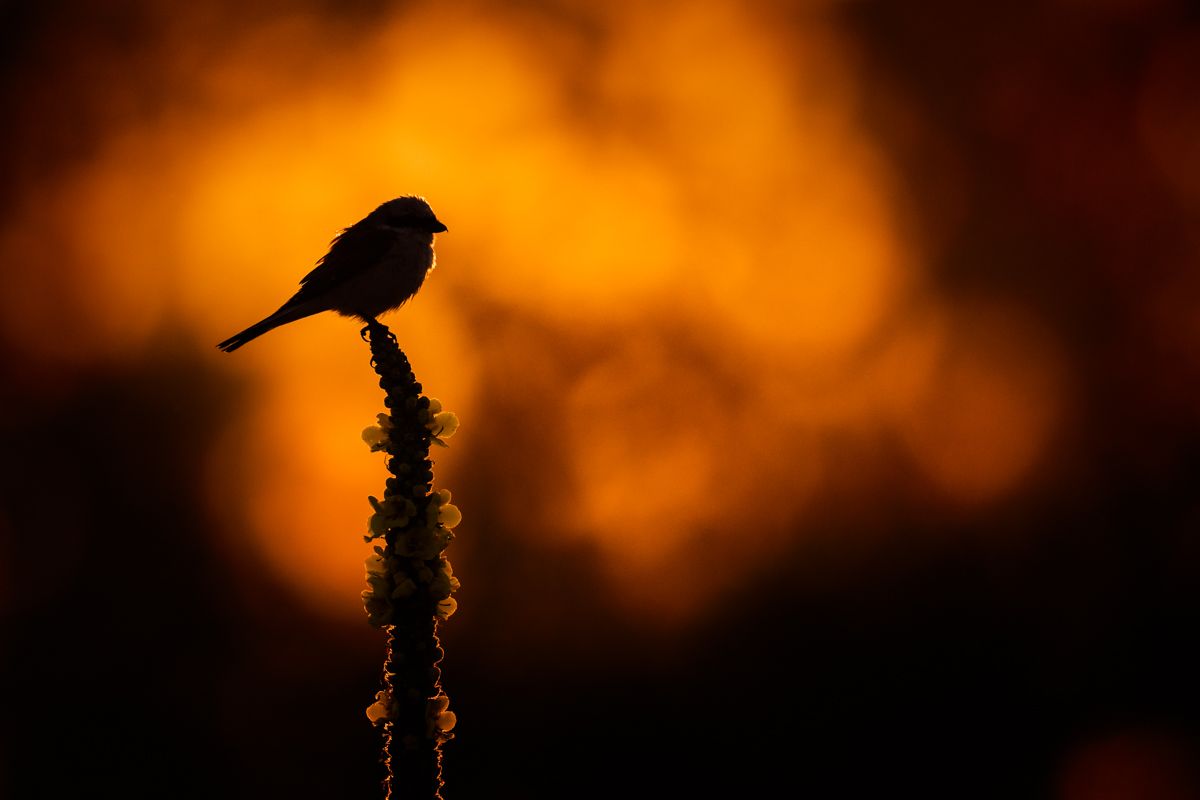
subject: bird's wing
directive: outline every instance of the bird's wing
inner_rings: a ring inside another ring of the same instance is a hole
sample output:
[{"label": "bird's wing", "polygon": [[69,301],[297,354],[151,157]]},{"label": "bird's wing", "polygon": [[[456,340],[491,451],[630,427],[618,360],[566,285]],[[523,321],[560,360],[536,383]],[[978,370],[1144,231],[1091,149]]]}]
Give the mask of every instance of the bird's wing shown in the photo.
[{"label": "bird's wing", "polygon": [[333,240],[329,252],[318,260],[316,267],[301,279],[301,288],[292,301],[302,301],[319,295],[368,269],[384,257],[395,243],[394,232],[383,226],[361,227],[357,225],[346,229]]}]

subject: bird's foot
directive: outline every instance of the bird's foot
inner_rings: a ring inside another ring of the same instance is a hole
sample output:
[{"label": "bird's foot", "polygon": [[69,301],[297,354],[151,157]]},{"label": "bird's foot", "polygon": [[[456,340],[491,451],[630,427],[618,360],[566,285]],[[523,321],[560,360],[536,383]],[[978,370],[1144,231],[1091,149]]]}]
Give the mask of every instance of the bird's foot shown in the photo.
[{"label": "bird's foot", "polygon": [[388,338],[394,338],[389,329],[375,318],[369,318],[366,324],[360,331],[360,336],[364,341],[368,341],[377,336],[382,336]]}]

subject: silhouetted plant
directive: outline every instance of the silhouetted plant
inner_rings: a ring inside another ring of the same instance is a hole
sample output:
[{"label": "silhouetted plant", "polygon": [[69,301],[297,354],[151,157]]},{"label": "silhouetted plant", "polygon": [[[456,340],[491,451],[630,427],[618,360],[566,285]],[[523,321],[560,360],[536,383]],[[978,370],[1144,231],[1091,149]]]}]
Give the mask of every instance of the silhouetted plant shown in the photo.
[{"label": "silhouetted plant", "polygon": [[368,589],[362,593],[370,624],[388,630],[387,653],[383,670],[383,688],[366,712],[370,721],[384,730],[385,795],[400,798],[441,798],[441,746],[453,737],[455,717],[440,683],[443,652],[437,637],[438,624],[457,610],[452,594],[459,586],[444,552],[461,517],[447,490],[434,491],[432,465],[429,454],[431,444],[443,445],[459,426],[455,414],[442,410],[440,401],[423,396],[408,361],[388,328],[373,321],[362,332],[371,347],[372,365],[380,377],[388,413],[378,415],[378,423],[362,432],[372,451],[386,451],[389,474],[382,500],[369,497],[374,512],[369,519],[366,540],[377,542],[373,555],[366,560]]}]

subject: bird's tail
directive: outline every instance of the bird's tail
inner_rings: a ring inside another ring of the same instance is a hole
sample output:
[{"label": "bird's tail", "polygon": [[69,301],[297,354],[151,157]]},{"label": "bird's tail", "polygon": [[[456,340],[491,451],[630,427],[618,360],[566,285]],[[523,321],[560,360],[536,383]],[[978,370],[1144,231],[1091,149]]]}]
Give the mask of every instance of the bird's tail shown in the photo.
[{"label": "bird's tail", "polygon": [[252,340],[280,326],[312,315],[323,309],[314,309],[299,305],[289,307],[285,305],[268,317],[227,339],[219,343],[216,347],[225,352],[232,352]]}]

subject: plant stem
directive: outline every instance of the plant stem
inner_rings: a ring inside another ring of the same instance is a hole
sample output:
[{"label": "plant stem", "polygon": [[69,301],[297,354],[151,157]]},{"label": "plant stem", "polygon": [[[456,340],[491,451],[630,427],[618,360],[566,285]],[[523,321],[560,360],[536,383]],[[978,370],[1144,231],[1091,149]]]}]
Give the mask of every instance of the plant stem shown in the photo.
[{"label": "plant stem", "polygon": [[429,450],[433,435],[428,425],[430,404],[394,336],[384,325],[372,320],[362,332],[372,351],[372,364],[387,395],[385,401],[390,419],[386,443],[388,478],[384,503],[392,514],[383,534],[384,546],[376,550],[383,565],[379,585],[367,596],[368,611],[389,630],[383,680],[388,708],[383,718],[386,797],[413,800],[442,797],[442,744],[452,737],[445,722],[446,700],[440,683],[443,652],[437,636],[439,605],[450,594],[434,588],[450,580],[449,564],[441,554],[452,535],[438,521],[439,499],[432,491],[433,473]]}]

